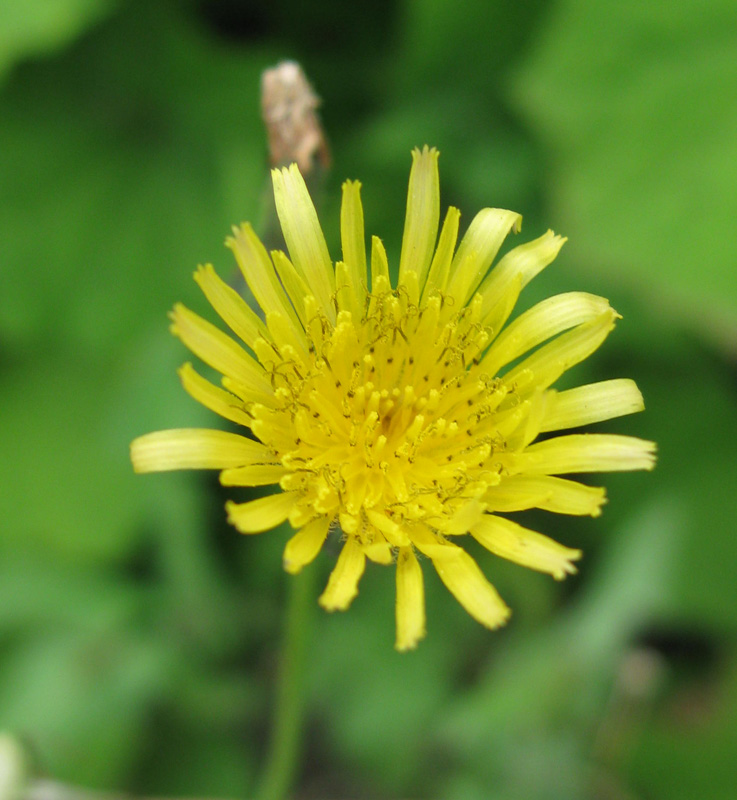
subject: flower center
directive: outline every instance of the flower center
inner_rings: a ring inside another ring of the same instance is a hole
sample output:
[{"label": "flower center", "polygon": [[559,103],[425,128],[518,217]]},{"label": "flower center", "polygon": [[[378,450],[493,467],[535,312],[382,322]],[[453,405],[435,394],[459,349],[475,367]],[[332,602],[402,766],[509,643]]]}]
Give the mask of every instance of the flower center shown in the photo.
[{"label": "flower center", "polygon": [[291,521],[300,526],[316,515],[335,514],[346,532],[355,533],[388,519],[397,524],[407,520],[420,520],[440,529],[469,502],[480,497],[499,480],[499,466],[494,464],[494,455],[506,447],[496,412],[509,393],[501,381],[483,374],[476,361],[490,341],[490,332],[478,324],[481,297],[455,314],[438,295],[418,306],[403,287],[387,288],[367,296],[364,316],[356,325],[350,313],[341,311],[334,326],[319,314],[307,327],[311,345],[307,363],[285,358],[273,371],[274,392],[281,404],[277,410],[254,407],[254,433],[278,454],[290,472],[281,482],[285,490],[299,490],[303,496]]}]

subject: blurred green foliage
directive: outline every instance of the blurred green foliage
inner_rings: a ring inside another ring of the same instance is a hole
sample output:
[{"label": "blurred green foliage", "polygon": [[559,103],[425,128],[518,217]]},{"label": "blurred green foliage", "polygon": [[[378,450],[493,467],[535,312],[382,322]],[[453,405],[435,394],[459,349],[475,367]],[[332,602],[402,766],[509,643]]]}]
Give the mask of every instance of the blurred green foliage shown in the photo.
[{"label": "blurred green foliage", "polygon": [[[733,800],[737,728],[736,509],[729,482],[736,473],[737,241],[730,226],[737,212],[736,64],[737,22],[730,0],[664,6],[634,2],[385,0],[372,4],[321,2],[5,0],[0,9],[0,403],[3,423],[0,504],[0,727],[23,737],[44,773],[78,785],[143,793],[249,797],[265,750],[287,577],[279,566],[286,530],[244,540],[224,523],[223,494],[212,475],[173,474],[135,478],[128,463],[128,442],[149,429],[215,423],[180,390],[174,368],[188,357],[166,331],[165,311],[179,299],[209,315],[189,275],[198,262],[213,260],[224,276],[233,268],[221,241],[233,222],[260,221],[268,177],[258,95],[260,71],[286,56],[300,59],[322,97],[335,166],[325,199],[325,228],[335,237],[340,180],[355,176],[363,181],[368,231],[382,236],[396,264],[411,146],[429,143],[440,147],[443,204],[459,205],[467,222],[481,205],[512,207],[525,213],[525,239],[552,226],[571,237],[558,262],[529,287],[524,306],[552,292],[578,288],[608,295],[625,318],[611,339],[574,379],[633,376],[644,392],[649,411],[604,427],[658,440],[661,462],[653,475],[612,475],[607,512],[597,521],[530,515],[530,523],[587,552],[579,575],[563,584],[475,553],[516,613],[508,629],[491,635],[470,620],[426,569],[429,634],[416,653],[393,652],[393,571],[371,568],[348,615],[316,614],[308,686],[308,744],[298,797],[437,797],[446,800],[603,800],[634,797]],[[333,554],[327,551],[312,568],[327,576]]]}]

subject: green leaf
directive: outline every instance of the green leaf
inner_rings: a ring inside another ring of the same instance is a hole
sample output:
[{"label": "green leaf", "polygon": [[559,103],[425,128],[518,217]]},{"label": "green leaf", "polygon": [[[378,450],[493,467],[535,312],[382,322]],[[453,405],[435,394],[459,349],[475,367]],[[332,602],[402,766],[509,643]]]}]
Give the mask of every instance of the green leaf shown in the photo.
[{"label": "green leaf", "polygon": [[115,7],[115,0],[5,0],[0,6],[0,83],[14,64],[22,59],[45,54],[61,48],[72,41],[89,27],[108,14]]},{"label": "green leaf", "polygon": [[200,297],[190,277],[197,263],[211,260],[222,265],[225,278],[236,269],[222,242],[231,225],[253,216],[266,175],[262,127],[258,112],[259,71],[264,61],[217,48],[178,15],[164,12],[153,3],[121,15],[51,65],[39,64],[17,76],[0,98],[0,149],[4,157],[0,163],[0,236],[4,243],[3,268],[0,274],[0,335],[10,348],[38,347],[52,332],[54,345],[107,356],[123,341],[140,331],[147,318],[161,320],[174,300]]},{"label": "green leaf", "polygon": [[635,729],[629,732],[633,751],[626,768],[631,785],[641,796],[662,797],[671,800],[690,800],[697,797],[701,800],[731,800],[734,796],[734,754],[737,749],[737,727],[734,723],[737,712],[737,664],[733,653],[721,659],[717,669],[703,679],[681,687],[660,704],[655,713],[640,715],[632,721]]},{"label": "green leaf", "polygon": [[667,609],[673,591],[680,544],[685,534],[682,506],[675,498],[664,496],[625,522],[577,599],[552,624],[533,632],[512,628],[502,651],[492,656],[476,684],[453,698],[440,726],[439,740],[460,766],[458,770],[468,778],[475,775],[479,784],[492,781],[504,797],[533,797],[548,800],[585,797],[590,770],[589,733],[605,711],[607,694],[617,667],[637,634]]},{"label": "green leaf", "polygon": [[549,185],[552,219],[570,237],[569,254],[584,271],[598,270],[613,282],[629,280],[659,309],[666,308],[728,344],[737,330],[737,242],[732,234],[737,207],[734,190],[737,179],[737,107],[733,101],[737,91],[737,32],[731,0],[687,1],[663,8],[630,0],[618,3],[582,3],[566,0],[557,4],[530,60],[524,64],[512,85],[512,95],[550,156],[552,167]]},{"label": "green leaf", "polygon": [[102,631],[72,633],[68,630],[48,632],[23,642],[4,658],[0,674],[0,704],[4,729],[27,735],[40,756],[43,768],[60,779],[75,781],[91,787],[111,787],[123,781],[146,734],[146,711],[154,697],[159,696],[166,685],[166,673],[173,660],[165,645],[121,633],[121,629],[109,628]]}]

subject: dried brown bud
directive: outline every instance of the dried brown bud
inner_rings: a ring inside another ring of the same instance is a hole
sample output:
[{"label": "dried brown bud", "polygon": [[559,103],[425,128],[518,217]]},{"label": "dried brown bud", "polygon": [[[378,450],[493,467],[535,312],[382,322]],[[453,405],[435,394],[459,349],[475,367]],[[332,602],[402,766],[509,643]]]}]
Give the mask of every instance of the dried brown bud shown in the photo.
[{"label": "dried brown bud", "polygon": [[321,168],[328,167],[330,159],[328,146],[316,112],[320,102],[299,64],[293,61],[284,61],[262,74],[262,114],[267,129],[271,166],[278,166],[296,162],[303,175],[308,175],[318,163]]}]

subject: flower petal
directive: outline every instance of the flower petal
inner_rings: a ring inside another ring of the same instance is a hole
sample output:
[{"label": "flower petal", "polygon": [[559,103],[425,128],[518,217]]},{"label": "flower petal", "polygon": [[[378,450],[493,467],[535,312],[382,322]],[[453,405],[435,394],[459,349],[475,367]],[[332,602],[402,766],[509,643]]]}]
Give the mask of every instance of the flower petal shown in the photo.
[{"label": "flower petal", "polygon": [[131,458],[135,472],[141,473],[188,469],[224,469],[258,463],[274,463],[275,457],[263,444],[240,435],[223,431],[206,429],[173,429],[150,433],[135,439],[131,444]]},{"label": "flower petal", "polygon": [[363,509],[372,525],[384,535],[392,546],[397,547],[407,547],[410,543],[410,539],[402,527],[386,516],[383,512],[379,512],[372,509]]},{"label": "flower petal", "polygon": [[343,287],[337,279],[337,264],[336,268],[336,288],[348,295],[351,299],[347,305],[357,321],[362,304],[362,288],[367,282],[367,270],[363,207],[360,196],[361,183],[357,181],[345,181],[342,187],[342,198],[340,219],[343,260],[346,272],[346,283]]},{"label": "flower petal", "polygon": [[568,574],[576,573],[576,569],[571,562],[580,558],[582,554],[580,550],[570,549],[541,534],[527,529],[509,520],[491,515],[486,515],[471,530],[472,536],[491,552],[526,567],[551,574],[556,580],[561,580]]},{"label": "flower petal", "polygon": [[235,334],[241,338],[247,345],[253,349],[253,344],[258,337],[265,335],[265,327],[262,321],[239,294],[219,277],[210,263],[198,268],[194,275],[195,280],[214,309]]},{"label": "flower petal", "polygon": [[457,546],[445,540],[442,536],[423,524],[419,523],[414,523],[408,529],[411,542],[422,554],[434,560],[451,557],[457,548]]},{"label": "flower petal", "polygon": [[424,586],[421,568],[411,547],[399,549],[396,568],[396,637],[395,648],[399,651],[407,651],[415,648],[426,632]]},{"label": "flower petal", "polygon": [[286,293],[302,324],[305,328],[308,322],[304,305],[304,298],[313,292],[298,273],[286,254],[278,250],[273,250],[270,255],[277,273]]},{"label": "flower petal", "polygon": [[222,486],[246,486],[251,487],[276,484],[289,472],[280,464],[255,464],[223,470],[218,478]]},{"label": "flower petal", "polygon": [[551,297],[537,304],[514,320],[497,338],[481,362],[482,368],[491,374],[497,374],[499,369],[549,339],[569,329],[589,321],[608,311],[610,307],[606,299],[583,292],[571,292]]},{"label": "flower petal", "polygon": [[523,452],[514,456],[514,471],[519,473],[549,475],[609,471],[652,470],[655,464],[655,443],[629,436],[604,434],[573,434],[557,437],[531,445]]},{"label": "flower petal", "polygon": [[278,492],[277,493],[244,503],[238,504],[231,501],[226,502],[226,510],[228,514],[228,520],[239,532],[248,534],[262,532],[274,528],[286,520],[296,501],[296,492]]},{"label": "flower petal", "polygon": [[582,426],[641,411],[644,409],[644,402],[641,394],[634,381],[627,379],[615,379],[591,384],[560,392],[555,392],[547,406],[545,416],[540,431],[551,431]]},{"label": "flower petal", "polygon": [[[291,349],[292,356],[298,359],[307,354],[308,346],[303,329],[295,327],[287,316],[278,311],[270,311],[265,314],[267,327],[270,335],[269,339],[258,339],[255,344],[260,363],[268,370],[276,364],[274,358],[276,354],[272,345],[277,344],[277,350],[280,350],[284,360],[289,360],[285,353],[287,348]],[[312,296],[308,295],[305,300]]]},{"label": "flower petal", "polygon": [[376,532],[373,539],[370,544],[364,543],[363,547],[366,557],[373,562],[384,565],[391,565],[394,561],[391,545],[381,532]]},{"label": "flower petal", "polygon": [[544,235],[533,241],[517,246],[506,254],[498,263],[483,282],[478,291],[484,298],[483,317],[496,304],[497,300],[507,289],[510,283],[519,278],[522,289],[538,274],[555,259],[566,239],[556,235],[549,229]]},{"label": "flower petal", "polygon": [[186,363],[177,371],[184,388],[195,400],[224,418],[250,428],[252,419],[247,412],[244,402],[234,395],[216,386],[197,373],[190,363]]},{"label": "flower petal", "polygon": [[335,315],[331,300],[335,288],[334,275],[332,263],[318,217],[303,178],[296,164],[292,164],[287,168],[272,170],[275,203],[283,234],[294,266],[316,297],[329,319],[334,322]]},{"label": "flower petal", "polygon": [[243,387],[253,392],[253,399],[269,399],[272,393],[270,385],[261,366],[241,347],[232,339],[222,331],[182,305],[176,304],[171,314],[172,323],[171,330],[191,351],[209,365],[223,374],[233,378]]},{"label": "flower petal", "polygon": [[324,516],[313,520],[300,529],[287,543],[283,555],[283,565],[285,570],[291,574],[297,574],[317,556],[321,549],[329,531],[330,517]]},{"label": "flower petal", "polygon": [[452,535],[466,534],[472,525],[482,516],[486,505],[473,498],[464,501],[451,516],[438,518],[437,520],[433,519],[433,523],[435,528],[445,534]]},{"label": "flower petal", "polygon": [[[353,277],[349,272],[348,268],[344,262],[340,261],[335,263],[336,277],[336,298],[338,307],[338,311],[346,311],[350,313],[353,320],[360,320],[362,315],[363,305],[365,298],[365,293],[362,288],[368,286],[365,276],[361,283],[356,284]],[[359,298],[357,290],[363,294]]]},{"label": "flower petal", "polygon": [[452,552],[433,559],[433,564],[442,581],[468,613],[485,627],[493,629],[505,624],[511,612],[492,585],[487,580],[472,557],[459,547],[447,546]]},{"label": "flower petal", "polygon": [[423,287],[431,262],[438,232],[440,196],[439,191],[438,158],[439,154],[436,149],[425,146],[422,151],[415,149],[412,153],[413,162],[409,182],[405,223],[400,260],[398,284],[403,284],[405,273],[412,271],[417,272],[419,288]]},{"label": "flower petal", "polygon": [[289,300],[278,278],[273,264],[263,244],[253,230],[250,224],[246,223],[238,228],[233,229],[234,236],[226,239],[226,245],[230,248],[249,287],[259,305],[265,314],[272,311],[278,311],[289,319],[295,329],[301,329],[301,325]]},{"label": "flower petal", "polygon": [[600,516],[601,506],[605,501],[605,491],[601,488],[588,486],[575,481],[544,475],[524,475],[506,476],[499,484],[488,489],[483,499],[491,511],[509,512],[537,508],[561,514]]},{"label": "flower petal", "polygon": [[503,290],[493,296],[494,302],[491,306],[487,301],[487,295],[476,294],[482,298],[482,306],[481,325],[491,331],[491,340],[500,333],[512,312],[519,298],[522,287],[521,276],[517,276],[503,286]]},{"label": "flower petal", "polygon": [[423,303],[427,302],[434,291],[445,292],[458,233],[460,216],[460,211],[456,208],[449,206],[445,219],[423,291]]},{"label": "flower petal", "polygon": [[346,610],[358,592],[358,583],[364,571],[366,558],[360,543],[356,537],[349,536],[342,549],[335,567],[330,576],[327,587],[319,599],[319,604],[328,611]]},{"label": "flower petal", "polygon": [[465,305],[470,295],[479,285],[486,275],[504,240],[512,229],[519,231],[522,219],[521,214],[503,209],[487,208],[479,212],[473,220],[462,240],[451,265],[451,275],[447,289],[447,293],[455,297],[460,307]]},{"label": "flower petal", "polygon": [[371,263],[371,290],[373,294],[380,290],[385,280],[387,286],[390,285],[390,280],[388,262],[386,251],[382,241],[377,236],[372,236]]},{"label": "flower petal", "polygon": [[614,327],[618,314],[612,309],[608,309],[597,317],[562,334],[547,344],[541,347],[503,376],[504,383],[508,386],[516,385],[517,394],[523,397],[531,392],[547,388],[553,383],[568,369],[584,360],[600,346]]}]

